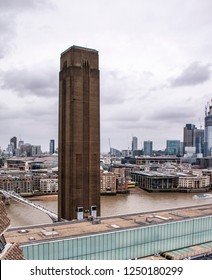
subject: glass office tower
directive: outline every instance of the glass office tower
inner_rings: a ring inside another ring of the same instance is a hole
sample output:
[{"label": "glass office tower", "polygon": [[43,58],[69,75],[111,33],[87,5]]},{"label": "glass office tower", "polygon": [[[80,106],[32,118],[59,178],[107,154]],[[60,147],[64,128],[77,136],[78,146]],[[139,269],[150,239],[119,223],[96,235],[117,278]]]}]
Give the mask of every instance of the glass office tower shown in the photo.
[{"label": "glass office tower", "polygon": [[212,154],[212,104],[209,108],[208,112],[206,112],[205,121],[205,141],[204,141],[205,143],[204,156],[211,156]]}]

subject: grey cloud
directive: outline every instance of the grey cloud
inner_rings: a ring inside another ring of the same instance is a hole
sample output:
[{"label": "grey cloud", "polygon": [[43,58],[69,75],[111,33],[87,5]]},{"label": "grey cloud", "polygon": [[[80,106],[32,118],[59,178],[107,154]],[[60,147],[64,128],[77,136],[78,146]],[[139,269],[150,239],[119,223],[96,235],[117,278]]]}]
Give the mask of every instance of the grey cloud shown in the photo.
[{"label": "grey cloud", "polygon": [[[40,104],[35,102],[29,106],[28,107],[28,103],[17,106],[14,108],[10,108],[9,106],[5,106],[0,104],[0,112],[1,124],[9,122],[12,127],[13,123],[18,121],[22,123],[30,123],[28,122],[36,123],[34,122],[41,123],[42,121],[42,125],[45,123],[54,122],[54,124],[56,120],[58,115],[57,111],[58,109],[58,103],[54,101],[46,100]],[[12,124],[11,120],[13,120]]]},{"label": "grey cloud", "polygon": [[0,102],[0,112],[2,112],[2,110],[7,110],[8,108],[8,106],[1,101]]},{"label": "grey cloud", "polygon": [[133,112],[129,112],[129,110],[125,109],[124,109],[122,114],[115,117],[114,120],[115,121],[128,123],[132,123],[133,121],[133,123],[139,121],[141,117],[140,117],[139,113]]},{"label": "grey cloud", "polygon": [[[14,120],[21,119],[22,117],[23,111],[18,108],[10,108],[12,107],[7,105],[1,104],[0,105],[0,113],[1,125],[5,124],[6,123],[11,125],[11,121]],[[7,123],[8,122],[10,123]]]},{"label": "grey cloud", "polygon": [[195,113],[191,108],[181,107],[180,108],[176,107],[174,108],[161,108],[161,110],[152,114],[149,119],[152,120],[158,121],[162,121],[166,120],[167,122],[171,121],[172,122],[181,122],[184,118],[185,120],[189,119],[193,119],[195,114]]},{"label": "grey cloud", "polygon": [[19,96],[23,97],[27,95],[33,95],[43,97],[55,97],[58,93],[58,74],[56,68],[49,67],[49,69],[41,69],[43,68],[34,69],[32,66],[32,70],[24,69],[19,70],[13,69],[6,72],[1,73],[2,77],[2,89],[9,89],[17,92]]},{"label": "grey cloud", "polygon": [[48,2],[48,5],[51,4],[50,1],[46,0],[13,0],[10,0],[6,1],[1,1],[0,4],[0,10],[3,12],[11,12],[16,11],[23,12],[27,9],[33,9],[39,7],[44,7]]},{"label": "grey cloud", "polygon": [[0,41],[0,59],[4,58],[10,51],[14,46],[13,44],[16,34],[16,21],[18,17],[22,14],[33,11],[41,11],[45,8],[52,9],[50,8],[54,5],[48,0],[11,0],[5,1],[0,1],[0,28],[1,32]]},{"label": "grey cloud", "polygon": [[1,15],[1,12],[0,15],[0,28],[1,32],[0,41],[0,59],[1,59],[9,52],[12,47],[11,41],[14,36],[14,22],[12,18],[9,20]]},{"label": "grey cloud", "polygon": [[178,77],[172,80],[171,81],[171,85],[172,87],[189,86],[193,86],[204,83],[205,82],[211,78],[211,64],[207,64],[203,65],[198,62],[193,62],[195,63],[190,64]]},{"label": "grey cloud", "polygon": [[101,101],[102,105],[111,105],[120,104],[124,103],[127,97],[126,92],[126,88],[124,88],[123,83],[123,77],[120,73],[119,71],[108,71],[104,69],[103,68],[101,75]]},{"label": "grey cloud", "polygon": [[119,129],[120,128],[128,130],[136,129],[137,130],[142,130],[142,129],[146,130],[150,130],[155,129],[155,123],[150,121],[148,122],[142,123],[144,122],[140,120],[139,122],[138,120],[135,122],[124,122],[119,125]]},{"label": "grey cloud", "polygon": [[133,100],[137,102],[141,99],[147,97],[146,92],[148,91],[147,89],[152,81],[149,81],[155,76],[150,72],[146,72],[130,71],[126,73],[119,70],[112,70],[102,69],[101,72],[101,99],[102,105],[113,105],[126,103]]},{"label": "grey cloud", "polygon": [[[0,101],[0,116],[1,122],[0,129],[1,141],[0,146],[2,146],[2,142],[4,139],[4,147],[6,147],[9,140],[14,134],[18,137],[23,136],[25,141],[39,144],[43,144],[42,137],[49,139],[50,135],[54,135],[57,134],[57,128],[58,126],[57,121],[58,114],[57,110],[58,108],[58,104],[55,99],[35,99],[34,103],[28,104],[27,100],[23,100],[23,102],[12,108],[12,104],[6,105]],[[25,127],[28,129],[22,129]],[[39,133],[36,132],[39,130]]]},{"label": "grey cloud", "polygon": [[124,103],[124,102],[126,99],[125,95],[117,88],[109,88],[106,90],[102,90],[101,93],[101,101],[102,105],[115,105]]},{"label": "grey cloud", "polygon": [[109,108],[109,113],[108,113],[104,110],[102,110],[102,112],[101,116],[103,121],[113,121],[113,123],[119,123],[117,124],[126,123],[131,123],[139,121],[141,118],[141,114],[137,111],[129,110],[131,109],[124,107],[125,108],[118,107],[117,110]]},{"label": "grey cloud", "polygon": [[44,102],[41,103],[43,104],[33,104],[29,107],[30,106],[25,105],[24,114],[25,119],[26,117],[31,121],[43,122],[48,123],[55,123],[57,119],[58,115],[58,103],[54,101],[56,100],[49,101],[51,100],[47,100]]}]

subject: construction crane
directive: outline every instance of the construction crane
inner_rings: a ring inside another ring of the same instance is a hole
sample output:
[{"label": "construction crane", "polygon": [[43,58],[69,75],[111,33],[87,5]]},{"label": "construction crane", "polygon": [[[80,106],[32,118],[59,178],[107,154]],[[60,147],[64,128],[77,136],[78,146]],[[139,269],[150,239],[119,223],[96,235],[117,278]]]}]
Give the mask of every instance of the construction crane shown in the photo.
[{"label": "construction crane", "polygon": [[111,147],[110,138],[108,139],[109,143],[109,152],[111,155]]},{"label": "construction crane", "polygon": [[109,137],[108,141],[109,139],[109,143],[110,153],[109,151],[110,157],[110,164],[113,165],[113,162],[112,155],[113,157],[112,152],[110,139]]}]

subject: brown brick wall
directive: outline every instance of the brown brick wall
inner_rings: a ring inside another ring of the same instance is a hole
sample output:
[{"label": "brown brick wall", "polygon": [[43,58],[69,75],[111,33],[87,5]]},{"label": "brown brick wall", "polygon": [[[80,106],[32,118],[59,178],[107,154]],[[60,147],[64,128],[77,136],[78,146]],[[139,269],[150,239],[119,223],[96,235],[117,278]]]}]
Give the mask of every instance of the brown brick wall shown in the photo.
[{"label": "brown brick wall", "polygon": [[96,205],[98,214],[100,216],[100,120],[99,97],[99,80],[98,57],[98,52],[94,50],[74,46],[68,50],[64,52],[61,56],[60,89],[59,104],[59,192],[59,203],[58,207],[59,213],[59,218],[63,218],[69,220],[76,219],[77,215],[76,211],[77,207],[84,207],[84,211],[90,209],[92,205]]}]

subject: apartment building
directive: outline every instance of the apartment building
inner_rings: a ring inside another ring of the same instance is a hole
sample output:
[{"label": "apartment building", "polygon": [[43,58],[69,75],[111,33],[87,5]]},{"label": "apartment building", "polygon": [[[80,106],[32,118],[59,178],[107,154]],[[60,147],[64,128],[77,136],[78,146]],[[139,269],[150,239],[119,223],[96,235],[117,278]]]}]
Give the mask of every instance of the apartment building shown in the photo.
[{"label": "apartment building", "polygon": [[58,191],[58,179],[48,178],[44,179],[40,179],[40,191],[43,193],[57,193]]},{"label": "apartment building", "polygon": [[110,172],[104,172],[100,174],[100,193],[103,194],[116,194],[116,175],[114,173]]},{"label": "apartment building", "polygon": [[209,188],[210,184],[210,176],[204,175],[202,176],[180,176],[179,179],[179,188],[182,189],[196,190],[201,189],[205,189]]},{"label": "apartment building", "polygon": [[7,191],[14,191],[18,193],[32,193],[33,191],[33,183],[32,176],[28,175],[9,175],[5,174],[0,176],[0,189]]}]

